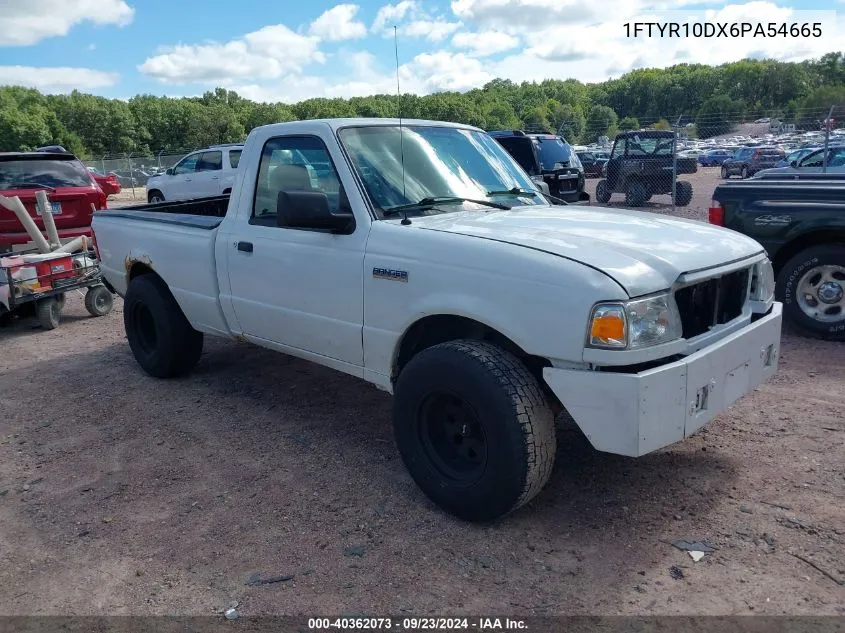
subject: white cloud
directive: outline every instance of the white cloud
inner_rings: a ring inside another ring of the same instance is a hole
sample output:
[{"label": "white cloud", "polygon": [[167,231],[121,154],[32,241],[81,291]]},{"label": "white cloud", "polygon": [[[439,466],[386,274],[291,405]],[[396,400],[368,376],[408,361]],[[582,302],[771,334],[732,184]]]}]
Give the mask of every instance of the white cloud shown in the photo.
[{"label": "white cloud", "polygon": [[18,85],[35,88],[47,93],[60,93],[69,92],[75,89],[85,90],[113,86],[119,79],[119,75],[86,68],[58,67],[4,66],[0,66],[0,85]]},{"label": "white cloud", "polygon": [[225,43],[214,43],[195,45],[179,45],[166,49],[159,54],[144,61],[138,68],[140,72],[166,82],[175,83],[186,83],[190,82],[211,83],[237,79],[274,79],[290,72],[298,72],[311,63],[322,63],[326,56],[318,49],[320,38],[295,33],[286,26],[279,24],[265,27]]},{"label": "white cloud", "polygon": [[[460,52],[439,50],[445,46],[430,45],[400,67],[401,88],[404,93],[426,94],[444,90],[463,90],[480,87],[497,76],[519,82],[574,78],[584,82],[602,81],[639,67],[663,67],[680,62],[718,64],[748,57],[770,57],[789,61],[810,58],[841,47],[835,36],[845,31],[845,16],[836,21],[834,12],[828,11],[821,38],[689,38],[627,37],[623,24],[627,21],[680,22],[705,19],[722,22],[765,21],[816,22],[819,18],[776,5],[779,0],[753,0],[705,11],[652,9],[644,12],[645,3],[676,7],[693,2],[706,7],[711,0],[606,0],[606,4],[575,4],[576,0],[453,0],[452,6],[460,22],[427,12],[417,0],[403,0],[380,8],[371,26],[372,34],[392,36],[392,25],[397,24],[400,34],[439,43],[450,37],[450,45]],[[138,67],[147,74],[173,84],[186,83],[223,85],[255,100],[293,102],[310,97],[345,97],[396,93],[396,75],[392,57],[383,60],[364,50],[340,50],[332,55],[332,63],[315,70],[309,66],[327,61],[319,45],[327,39],[345,39],[357,30],[358,5],[345,4],[336,6],[296,32],[283,25],[269,26],[225,43],[203,42],[162,50]],[[466,32],[456,31],[461,22],[468,24]],[[601,19],[587,19],[595,12],[602,13]]]},{"label": "white cloud", "polygon": [[609,15],[616,19],[633,9],[639,8],[643,4],[643,0],[606,0],[602,2],[583,2],[579,0],[452,0],[451,7],[454,14],[462,20],[473,22],[484,28],[491,29],[499,29],[515,32],[527,28],[543,28],[551,24],[568,24],[607,20]]},{"label": "white cloud", "polygon": [[441,41],[461,27],[460,23],[447,22],[441,18],[431,20],[417,20],[404,25],[398,28],[398,33],[403,36],[424,38],[435,43]]},{"label": "white cloud", "polygon": [[[249,83],[234,83],[228,87],[248,98],[262,101],[291,103],[313,97],[347,97],[397,93],[395,68],[379,67],[377,58],[367,51],[344,55],[344,63],[350,72],[337,78],[312,76],[291,75],[271,84]],[[420,54],[398,68],[402,93],[425,94],[440,91],[461,91],[482,85],[495,77],[487,72],[480,61],[461,53],[436,52]]]},{"label": "white cloud", "polygon": [[66,35],[74,25],[86,21],[99,25],[114,24],[123,27],[132,21],[135,11],[123,0],[0,0],[0,46],[26,46],[34,44],[45,38]]},{"label": "white cloud", "polygon": [[423,10],[417,0],[404,0],[394,5],[385,5],[380,8],[372,25],[371,30],[376,33],[381,33],[384,38],[393,37],[393,25],[397,26],[398,34],[406,37],[423,38],[433,42],[440,42],[462,26],[461,22],[451,22],[440,16],[434,16]]},{"label": "white cloud", "polygon": [[372,32],[381,32],[387,27],[400,20],[404,19],[406,15],[417,10],[417,4],[415,0],[402,0],[394,5],[389,4],[381,7],[378,12],[371,27]]},{"label": "white cloud", "polygon": [[421,83],[426,92],[447,91],[462,91],[477,87],[495,78],[491,73],[487,71],[480,61],[461,53],[454,54],[443,51],[433,53],[426,53],[416,56],[407,66],[407,72]]},{"label": "white cloud", "polygon": [[359,9],[359,5],[351,4],[339,4],[326,11],[311,23],[309,33],[328,41],[335,41],[360,38],[366,36],[367,28],[363,23],[354,19]]},{"label": "white cloud", "polygon": [[744,4],[735,4],[705,11],[661,11],[639,12],[630,21],[645,22],[679,22],[707,20],[712,23],[771,22],[801,23],[821,21],[823,36],[818,38],[779,38],[649,37],[627,37],[623,20],[603,21],[593,24],[552,24],[533,33],[531,39],[535,44],[492,65],[489,70],[497,76],[518,80],[536,80],[573,77],[584,82],[602,81],[636,68],[649,67],[659,68],[682,62],[716,65],[750,57],[762,57],[791,61],[818,57],[828,51],[838,49],[837,37],[845,27],[845,18],[835,19],[833,12],[796,12],[767,0],[755,0]]},{"label": "white cloud", "polygon": [[487,56],[513,49],[519,45],[519,39],[513,35],[497,31],[487,31],[478,33],[466,32],[456,33],[452,39],[452,45],[458,48],[468,49],[471,54],[478,57]]}]

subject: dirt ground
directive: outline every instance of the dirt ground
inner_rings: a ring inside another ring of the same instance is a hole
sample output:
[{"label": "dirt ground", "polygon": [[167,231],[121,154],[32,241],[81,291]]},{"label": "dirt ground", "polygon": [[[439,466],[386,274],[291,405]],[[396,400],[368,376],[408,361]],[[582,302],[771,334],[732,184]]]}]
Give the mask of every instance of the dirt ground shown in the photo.
[{"label": "dirt ground", "polygon": [[[69,297],[60,328],[46,332],[24,319],[0,330],[0,391],[5,399],[0,427],[0,614],[213,614],[237,602],[240,615],[365,613],[370,615],[737,614],[845,614],[845,346],[784,334],[779,374],[687,441],[636,460],[596,453],[572,426],[560,429],[557,464],[549,485],[529,506],[491,526],[468,525],[441,513],[418,491],[403,467],[392,440],[389,396],[360,381],[299,360],[234,342],[209,340],[195,373],[183,379],[160,382],[141,373],[124,339],[120,299],[109,317],[89,318],[78,296]],[[678,539],[699,540],[715,549],[698,562],[669,543]],[[706,213],[709,190],[695,193]]]}]

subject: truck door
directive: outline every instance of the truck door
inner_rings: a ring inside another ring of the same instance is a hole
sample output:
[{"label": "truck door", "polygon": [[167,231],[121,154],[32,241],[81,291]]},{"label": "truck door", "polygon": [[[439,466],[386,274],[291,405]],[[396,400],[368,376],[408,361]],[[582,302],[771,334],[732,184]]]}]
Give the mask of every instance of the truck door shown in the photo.
[{"label": "truck door", "polygon": [[610,158],[607,163],[606,168],[606,177],[608,184],[612,189],[616,187],[619,176],[622,161],[624,157],[626,149],[626,138],[623,137],[615,142]]},{"label": "truck door", "polygon": [[203,152],[200,156],[190,189],[191,193],[191,197],[206,197],[219,195],[222,191],[222,187],[221,178],[223,173],[222,168],[222,151],[218,150]]},{"label": "truck door", "polygon": [[166,200],[175,201],[188,199],[192,197],[197,197],[193,193],[193,182],[196,172],[197,164],[201,155],[198,151],[188,155],[175,165],[170,176],[166,176],[162,185],[164,189],[163,193]]},{"label": "truck door", "polygon": [[[246,336],[363,367],[363,265],[367,232],[363,226],[349,234],[334,234],[327,231],[278,226],[276,209],[279,191],[309,190],[324,192],[334,213],[350,210],[335,165],[323,141],[317,135],[273,136],[264,143],[248,222],[241,222],[229,239],[227,260],[233,310],[242,331]],[[249,196],[244,194],[239,204],[246,204]]]}]

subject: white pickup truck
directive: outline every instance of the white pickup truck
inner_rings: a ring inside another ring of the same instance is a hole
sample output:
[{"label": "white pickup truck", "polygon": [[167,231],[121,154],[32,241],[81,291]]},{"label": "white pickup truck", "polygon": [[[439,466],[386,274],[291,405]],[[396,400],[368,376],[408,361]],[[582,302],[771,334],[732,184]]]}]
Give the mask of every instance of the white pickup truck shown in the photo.
[{"label": "white pickup truck", "polygon": [[92,225],[105,279],[123,297],[126,334],[135,359],[149,375],[165,378],[186,373],[200,360],[204,334],[243,340],[332,367],[370,382],[394,395],[394,430],[399,452],[416,483],[438,506],[466,520],[488,521],[514,510],[535,496],[548,480],[556,453],[555,416],[567,411],[597,450],[636,457],[682,440],[777,371],[782,305],[773,300],[773,272],[762,246],[742,234],[704,223],[627,210],[572,205],[552,206],[513,159],[486,133],[471,126],[413,120],[341,119],[281,123],[254,129],[247,138],[229,200],[222,198],[96,212]]}]

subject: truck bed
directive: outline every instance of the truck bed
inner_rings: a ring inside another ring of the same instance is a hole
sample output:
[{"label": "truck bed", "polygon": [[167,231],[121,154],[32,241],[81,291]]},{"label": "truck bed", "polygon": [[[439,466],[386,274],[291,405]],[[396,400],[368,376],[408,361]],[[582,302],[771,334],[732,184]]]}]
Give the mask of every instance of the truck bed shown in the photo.
[{"label": "truck bed", "polygon": [[160,218],[164,215],[191,216],[202,216],[212,218],[223,218],[228,208],[230,194],[225,195],[190,199],[189,200],[136,205],[114,210],[118,212],[122,211],[143,212],[154,218]]}]

